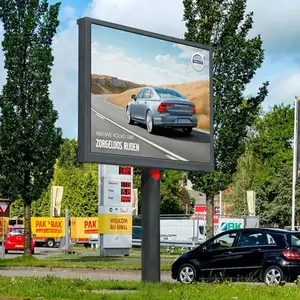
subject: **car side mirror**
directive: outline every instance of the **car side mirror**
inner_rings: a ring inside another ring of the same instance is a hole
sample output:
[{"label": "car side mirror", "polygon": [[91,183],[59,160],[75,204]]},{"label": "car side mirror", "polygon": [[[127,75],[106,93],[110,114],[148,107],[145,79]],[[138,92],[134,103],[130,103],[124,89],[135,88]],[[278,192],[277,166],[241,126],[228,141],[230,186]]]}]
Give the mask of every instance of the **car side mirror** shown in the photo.
[{"label": "car side mirror", "polygon": [[205,246],[201,247],[201,251],[207,251],[207,246],[203,245]]},{"label": "car side mirror", "polygon": [[135,102],[136,100],[136,95],[134,93],[132,96],[131,94],[131,100],[132,98]]}]

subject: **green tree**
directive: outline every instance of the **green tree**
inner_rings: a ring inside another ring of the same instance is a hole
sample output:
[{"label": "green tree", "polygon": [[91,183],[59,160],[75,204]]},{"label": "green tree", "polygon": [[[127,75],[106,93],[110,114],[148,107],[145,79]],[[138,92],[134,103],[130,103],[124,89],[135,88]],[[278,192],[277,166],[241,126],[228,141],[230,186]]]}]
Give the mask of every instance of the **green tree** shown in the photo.
[{"label": "green tree", "polygon": [[238,160],[236,173],[233,176],[233,180],[232,189],[233,191],[231,199],[234,204],[234,215],[244,215],[248,213],[247,200],[247,191],[250,190],[255,189],[255,183],[256,175],[261,169],[262,165],[259,160],[255,155],[253,150],[249,147],[242,156]]},{"label": "green tree", "polygon": [[161,197],[160,212],[162,214],[180,214],[184,213],[185,209],[182,204],[182,200],[184,196],[184,192],[180,185],[180,181],[182,178],[182,172],[173,170],[166,170],[161,172],[160,196]]},{"label": "green tree", "polygon": [[54,127],[59,115],[55,109],[49,96],[49,85],[51,81],[51,68],[53,64],[52,41],[59,23],[58,18],[60,3],[49,6],[47,0],[40,1],[36,0],[0,0],[0,16],[4,29],[4,39],[2,43],[5,60],[5,68],[7,72],[6,81],[0,99],[0,142],[1,146],[0,159],[0,172],[5,179],[5,188],[1,191],[2,195],[14,200],[20,197],[23,201],[25,213],[25,256],[31,256],[30,238],[31,234],[31,226],[30,222],[32,201],[37,200],[53,176],[53,166],[58,155],[61,138],[61,129]]},{"label": "green tree", "polygon": [[[253,132],[250,138],[250,146],[255,154],[257,159],[261,162],[261,166],[254,176],[254,187],[257,192],[257,212],[260,215],[262,224],[267,225],[273,224],[278,221],[278,224],[283,224],[283,221],[290,223],[290,218],[286,217],[292,208],[286,209],[283,207],[291,206],[291,196],[292,188],[291,183],[293,155],[292,143],[293,139],[294,115],[294,108],[290,105],[279,104],[274,106],[271,110],[264,114],[256,121],[253,127]],[[281,199],[282,198],[282,210],[280,213]]]},{"label": "green tree", "polygon": [[211,45],[213,49],[213,82],[214,120],[213,124],[214,136],[214,153],[215,171],[209,174],[195,172],[191,172],[189,176],[195,188],[207,194],[207,237],[211,237],[213,233],[213,216],[214,194],[230,185],[232,174],[236,171],[237,160],[244,151],[245,146],[244,141],[248,129],[252,124],[259,112],[260,106],[267,94],[268,81],[260,87],[257,96],[244,97],[243,93],[247,84],[251,81],[257,69],[261,67],[264,57],[264,51],[262,47],[262,41],[259,35],[252,38],[247,38],[253,23],[253,12],[245,14],[247,0],[200,0],[196,1],[190,0],[184,0],[184,19],[187,29],[184,39],[204,44]]}]

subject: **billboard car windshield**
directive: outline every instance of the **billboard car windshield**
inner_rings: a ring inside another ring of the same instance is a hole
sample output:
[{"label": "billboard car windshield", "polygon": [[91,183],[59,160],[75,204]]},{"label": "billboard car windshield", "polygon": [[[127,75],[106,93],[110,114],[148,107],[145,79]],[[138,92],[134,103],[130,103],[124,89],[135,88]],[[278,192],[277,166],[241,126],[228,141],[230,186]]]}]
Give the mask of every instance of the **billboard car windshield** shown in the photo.
[{"label": "billboard car windshield", "polygon": [[206,171],[212,171],[212,140],[211,63],[211,52],[209,48],[204,46],[184,44],[185,41],[148,33],[114,24],[94,20],[89,24],[90,44],[89,74],[90,94],[83,101],[90,101],[89,105],[90,113],[87,132],[90,136],[85,141],[85,146],[78,147],[80,151],[85,151],[85,157],[81,160],[102,163],[117,163],[126,165],[178,169]]}]

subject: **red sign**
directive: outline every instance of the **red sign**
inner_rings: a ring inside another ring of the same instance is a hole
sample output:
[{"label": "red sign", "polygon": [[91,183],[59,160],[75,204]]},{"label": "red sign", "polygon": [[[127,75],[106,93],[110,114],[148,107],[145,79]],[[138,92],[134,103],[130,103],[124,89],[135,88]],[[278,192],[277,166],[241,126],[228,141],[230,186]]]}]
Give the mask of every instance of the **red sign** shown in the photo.
[{"label": "red sign", "polygon": [[0,199],[0,214],[3,216],[5,216],[7,212],[9,209],[11,202],[11,200],[5,199]]}]

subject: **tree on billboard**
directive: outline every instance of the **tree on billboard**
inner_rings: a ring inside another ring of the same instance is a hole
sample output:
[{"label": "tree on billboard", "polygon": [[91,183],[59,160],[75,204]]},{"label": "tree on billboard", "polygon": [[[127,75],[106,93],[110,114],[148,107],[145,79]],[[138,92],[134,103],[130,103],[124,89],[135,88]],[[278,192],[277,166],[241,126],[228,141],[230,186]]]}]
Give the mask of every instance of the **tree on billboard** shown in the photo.
[{"label": "tree on billboard", "polygon": [[214,121],[213,125],[214,135],[214,152],[215,172],[208,174],[190,171],[189,176],[195,188],[207,194],[207,237],[211,237],[213,233],[213,215],[214,195],[219,191],[227,187],[237,166],[237,160],[244,151],[245,146],[244,142],[248,129],[252,124],[259,112],[261,104],[267,95],[268,82],[263,83],[256,96],[244,97],[243,93],[246,87],[262,64],[264,59],[264,52],[260,35],[250,38],[246,38],[253,25],[253,12],[245,14],[247,0],[184,0],[184,15],[183,19],[186,23],[187,31],[183,37],[187,40],[209,45],[213,47],[213,81]]},{"label": "tree on billboard", "polygon": [[48,186],[53,174],[53,166],[58,155],[61,139],[61,129],[55,126],[58,116],[57,111],[53,109],[53,104],[49,96],[49,85],[51,81],[51,69],[54,58],[52,54],[52,41],[59,23],[58,18],[60,3],[49,5],[47,0],[8,0],[0,0],[0,18],[3,23],[4,31],[4,39],[2,44],[5,60],[4,66],[7,71],[6,80],[0,99],[0,142],[1,146],[0,159],[0,173],[4,178],[6,187],[2,191],[2,196],[11,198],[12,200],[21,198],[24,206],[25,224],[25,256],[31,256],[30,238],[31,234],[31,226],[30,222],[32,201],[39,199],[44,189]]}]

